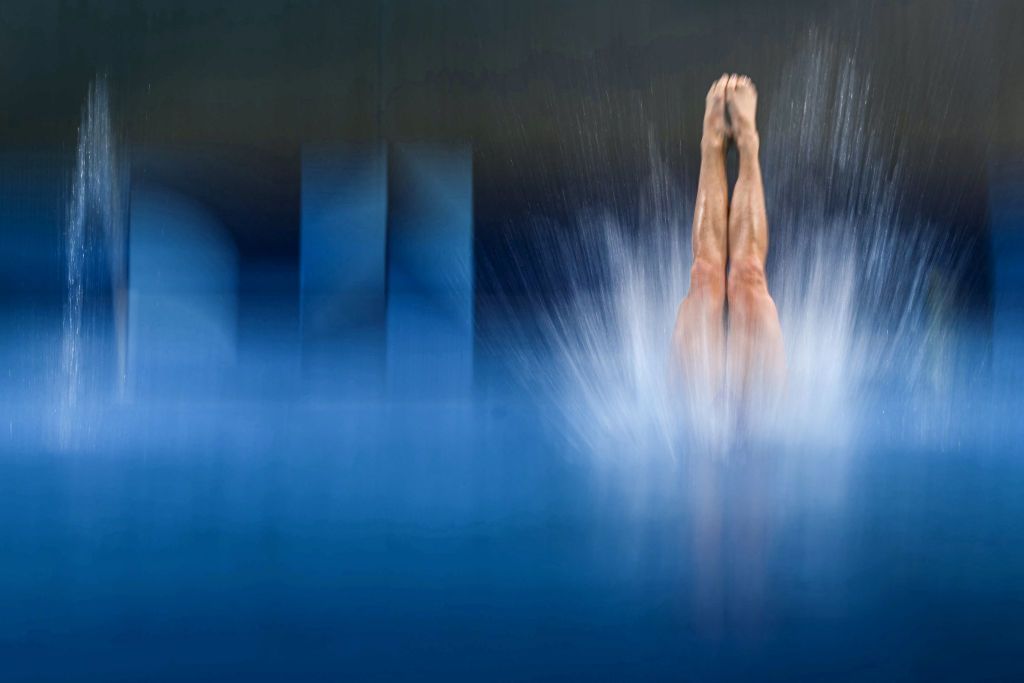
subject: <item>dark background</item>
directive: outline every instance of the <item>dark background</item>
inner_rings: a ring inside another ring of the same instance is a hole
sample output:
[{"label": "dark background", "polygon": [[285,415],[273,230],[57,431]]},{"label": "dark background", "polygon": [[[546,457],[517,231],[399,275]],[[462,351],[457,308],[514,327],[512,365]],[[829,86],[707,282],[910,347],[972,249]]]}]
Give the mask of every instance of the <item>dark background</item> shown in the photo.
[{"label": "dark background", "polygon": [[[635,2],[433,1],[347,2],[216,0],[210,2],[43,0],[5,3],[0,18],[0,144],[3,148],[73,150],[82,103],[90,82],[100,73],[110,80],[116,119],[127,146],[152,152],[138,155],[135,173],[159,177],[216,208],[233,234],[242,258],[242,297],[297,299],[300,150],[304,143],[371,140],[469,142],[473,145],[477,257],[489,265],[478,269],[478,308],[497,290],[514,290],[516,277],[501,265],[510,241],[528,242],[539,217],[568,226],[581,206],[600,205],[627,212],[649,167],[652,145],[686,183],[696,165],[703,97],[709,82],[724,70],[749,73],[761,86],[762,111],[772,109],[773,83],[813,30],[855,57],[873,86],[869,126],[902,144],[906,201],[937,230],[965,233],[970,265],[959,285],[963,307],[984,321],[992,304],[987,214],[990,176],[1015,163],[1024,145],[1020,3],[917,0],[894,2]],[[175,167],[173,157],[188,159],[188,172]]]}]

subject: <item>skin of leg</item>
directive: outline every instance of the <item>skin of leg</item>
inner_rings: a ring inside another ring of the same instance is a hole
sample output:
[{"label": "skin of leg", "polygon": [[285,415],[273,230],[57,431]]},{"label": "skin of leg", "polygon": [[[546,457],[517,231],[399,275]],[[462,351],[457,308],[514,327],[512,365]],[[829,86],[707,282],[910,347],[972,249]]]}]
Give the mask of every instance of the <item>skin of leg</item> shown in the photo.
[{"label": "skin of leg", "polygon": [[727,252],[728,196],[725,156],[728,135],[724,114],[727,75],[723,75],[710,89],[707,97],[701,150],[702,156],[693,222],[692,241],[693,256],[689,292],[679,307],[673,337],[673,347],[687,385],[692,388],[717,389],[724,380],[725,331],[724,327],[725,273]]},{"label": "skin of leg", "polygon": [[785,380],[785,361],[782,333],[775,304],[769,293],[765,273],[765,264],[768,247],[768,228],[759,158],[759,138],[755,124],[756,94],[752,81],[742,76],[733,76],[727,84],[727,101],[739,157],[739,172],[730,207],[728,232],[729,262],[727,293],[729,322],[726,346],[726,358],[730,393],[739,398],[747,397],[756,389],[776,390],[781,388]]}]

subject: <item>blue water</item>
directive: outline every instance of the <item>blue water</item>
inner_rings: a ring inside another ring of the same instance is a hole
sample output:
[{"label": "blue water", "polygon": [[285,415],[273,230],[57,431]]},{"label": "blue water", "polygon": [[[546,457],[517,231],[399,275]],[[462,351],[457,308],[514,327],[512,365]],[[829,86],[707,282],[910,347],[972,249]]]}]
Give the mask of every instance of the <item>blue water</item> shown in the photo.
[{"label": "blue water", "polygon": [[43,405],[4,405],[10,418],[0,463],[0,654],[4,680],[409,680],[1012,680],[1024,672],[1019,653],[1024,645],[1024,497],[1014,394],[980,390],[941,439],[921,440],[906,429],[914,411],[883,401],[858,445],[832,452],[774,453],[750,450],[719,461],[694,456],[671,462],[635,457],[604,465],[569,447],[551,405],[496,379],[457,401],[330,401],[300,397],[112,402],[89,414],[90,434],[70,450],[46,444]]}]

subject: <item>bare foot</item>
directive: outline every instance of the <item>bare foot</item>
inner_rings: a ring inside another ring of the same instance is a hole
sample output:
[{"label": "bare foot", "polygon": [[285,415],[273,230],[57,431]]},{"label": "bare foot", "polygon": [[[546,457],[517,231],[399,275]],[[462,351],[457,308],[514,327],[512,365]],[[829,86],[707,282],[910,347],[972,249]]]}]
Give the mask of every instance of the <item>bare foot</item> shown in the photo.
[{"label": "bare foot", "polygon": [[726,99],[732,132],[737,144],[741,151],[752,148],[756,150],[759,144],[759,138],[756,125],[757,91],[751,79],[746,76],[733,74],[728,80],[726,87]]},{"label": "bare foot", "polygon": [[707,94],[703,130],[703,144],[724,150],[727,141],[731,134],[725,118],[726,95],[727,85],[729,78],[728,74],[724,74],[712,84]]}]

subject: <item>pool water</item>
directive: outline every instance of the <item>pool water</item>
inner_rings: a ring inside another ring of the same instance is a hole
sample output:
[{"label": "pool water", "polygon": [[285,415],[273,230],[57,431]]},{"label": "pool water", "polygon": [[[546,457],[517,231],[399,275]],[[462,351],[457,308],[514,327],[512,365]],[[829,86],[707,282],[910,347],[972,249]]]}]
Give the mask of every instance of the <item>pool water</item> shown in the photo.
[{"label": "pool water", "polygon": [[842,447],[769,452],[752,447],[713,459],[696,452],[672,459],[625,449],[620,459],[597,458],[572,446],[550,400],[496,380],[459,399],[360,400],[294,398],[111,401],[81,415],[90,428],[69,448],[44,437],[51,411],[37,401],[11,402],[0,467],[0,655],[5,680],[329,679],[334,680],[1011,680],[1024,673],[1019,654],[1024,643],[1024,502],[1018,406],[1011,391],[976,390],[944,434],[925,440],[911,428],[913,410],[882,398],[860,437]]}]

